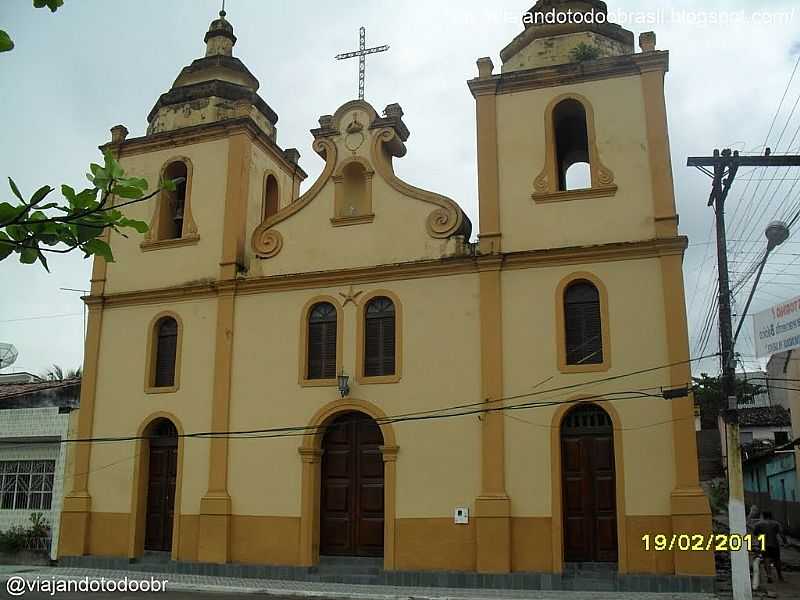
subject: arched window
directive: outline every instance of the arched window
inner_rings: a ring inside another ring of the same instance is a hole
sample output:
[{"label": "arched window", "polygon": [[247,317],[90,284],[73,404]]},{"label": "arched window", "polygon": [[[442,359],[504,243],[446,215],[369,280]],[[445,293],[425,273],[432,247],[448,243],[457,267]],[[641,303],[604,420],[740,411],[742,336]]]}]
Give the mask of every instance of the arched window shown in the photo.
[{"label": "arched window", "polygon": [[[556,157],[556,164],[558,179],[558,191],[564,191],[591,187],[591,177],[586,181],[585,175],[589,173],[589,166],[590,158],[586,114],[584,107],[580,102],[571,97],[560,102],[553,110],[553,126],[555,135]],[[579,171],[584,174],[573,183],[573,176],[568,179],[567,173],[573,165],[583,164]]]},{"label": "arched window", "polygon": [[155,356],[153,366],[153,387],[171,387],[175,385],[176,360],[178,343],[178,325],[176,319],[166,315],[157,321],[155,328]]},{"label": "arched window", "polygon": [[276,178],[272,174],[268,174],[266,179],[264,197],[264,210],[263,219],[265,220],[278,212],[279,208],[279,190]]},{"label": "arched window", "polygon": [[308,320],[308,346],[307,369],[307,379],[311,380],[318,379],[334,379],[336,375],[337,341],[337,310],[330,302],[320,302],[311,307]]},{"label": "arched window", "polygon": [[187,165],[182,161],[174,161],[166,167],[163,177],[167,179],[182,179],[176,185],[176,190],[163,192],[160,203],[157,235],[159,240],[178,239],[183,236],[184,220],[184,213],[186,206],[186,199],[188,176]]},{"label": "arched window", "polygon": [[603,363],[603,344],[600,296],[597,288],[591,282],[580,280],[569,285],[566,289],[564,295],[564,314],[566,350],[566,364],[571,365],[596,364]]},{"label": "arched window", "polygon": [[395,357],[396,331],[395,308],[394,303],[388,298],[381,295],[370,300],[366,307],[364,318],[364,375],[368,377],[391,375],[395,374]]}]

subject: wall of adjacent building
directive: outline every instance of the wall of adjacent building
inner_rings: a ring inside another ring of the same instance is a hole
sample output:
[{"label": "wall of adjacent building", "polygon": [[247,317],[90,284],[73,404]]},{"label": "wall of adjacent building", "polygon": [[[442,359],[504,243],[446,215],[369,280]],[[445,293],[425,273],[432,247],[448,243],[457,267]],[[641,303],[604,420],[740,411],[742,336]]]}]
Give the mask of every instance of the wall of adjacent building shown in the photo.
[{"label": "wall of adjacent building", "polygon": [[55,558],[58,544],[60,528],[60,516],[65,486],[65,476],[69,477],[67,453],[68,445],[60,442],[70,437],[70,412],[60,413],[58,407],[9,409],[0,410],[0,439],[3,443],[0,447],[0,461],[54,460],[55,464],[51,506],[49,510],[36,509],[28,510],[0,510],[0,532],[15,526],[29,527],[31,513],[41,513],[51,526],[51,558]]}]

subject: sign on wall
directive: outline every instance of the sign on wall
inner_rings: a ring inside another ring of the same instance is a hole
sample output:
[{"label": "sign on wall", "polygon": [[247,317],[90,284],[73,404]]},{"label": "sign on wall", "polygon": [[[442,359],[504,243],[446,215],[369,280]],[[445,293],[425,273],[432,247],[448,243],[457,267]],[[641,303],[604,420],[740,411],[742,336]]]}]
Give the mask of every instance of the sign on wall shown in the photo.
[{"label": "sign on wall", "polygon": [[756,314],[753,316],[756,354],[758,358],[767,357],[772,354],[793,349],[800,348],[800,295]]}]

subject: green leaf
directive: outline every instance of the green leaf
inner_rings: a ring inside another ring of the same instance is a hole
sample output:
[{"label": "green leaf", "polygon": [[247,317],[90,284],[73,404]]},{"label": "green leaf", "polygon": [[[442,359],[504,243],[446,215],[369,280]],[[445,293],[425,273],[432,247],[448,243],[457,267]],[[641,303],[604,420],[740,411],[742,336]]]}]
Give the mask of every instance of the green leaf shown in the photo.
[{"label": "green leaf", "polygon": [[4,243],[9,239],[5,232],[0,231],[0,261],[6,258],[15,250],[15,245],[10,243]]},{"label": "green leaf", "polygon": [[33,0],[33,6],[36,8],[41,8],[48,7],[52,12],[56,12],[57,9],[63,5],[63,0]]},{"label": "green leaf", "polygon": [[124,185],[138,188],[145,192],[148,188],[148,184],[145,178],[132,177],[129,177],[120,179],[120,184]]},{"label": "green leaf", "polygon": [[112,154],[108,152],[104,153],[105,165],[105,172],[108,174],[109,178],[118,179],[124,177],[124,171],[118,162],[114,158]]},{"label": "green leaf", "polygon": [[24,239],[27,235],[27,231],[24,227],[17,225],[11,225],[6,227],[6,231],[10,238],[16,241],[20,241]]},{"label": "green leaf", "polygon": [[137,187],[127,186],[123,186],[117,185],[112,188],[111,192],[119,197],[131,199],[136,199],[142,197],[143,193],[141,189]]},{"label": "green leaf", "polygon": [[81,246],[87,257],[93,254],[99,255],[108,262],[114,262],[113,254],[109,245],[101,239],[93,239]]},{"label": "green leaf", "polygon": [[77,237],[78,241],[82,244],[97,237],[102,232],[102,228],[77,224],[76,223],[73,230]]},{"label": "green leaf", "polygon": [[6,52],[12,50],[14,47],[14,43],[11,39],[7,32],[3,30],[0,30],[0,52]]},{"label": "green leaf", "polygon": [[20,201],[25,202],[25,201],[14,181],[9,177],[8,180],[9,180],[9,184],[14,194]]},{"label": "green leaf", "polygon": [[26,246],[22,248],[20,255],[20,262],[26,264],[31,264],[35,262],[38,258],[39,251],[37,247]]},{"label": "green leaf", "polygon": [[21,206],[14,206],[8,203],[0,203],[0,227],[4,223],[8,223],[17,217],[20,213],[25,211],[25,207]]},{"label": "green leaf", "polygon": [[166,191],[174,192],[177,188],[177,180],[165,179],[160,182],[160,188]]},{"label": "green leaf", "polygon": [[145,222],[141,221],[124,218],[119,220],[118,225],[122,227],[130,227],[134,229],[139,233],[145,233],[149,230],[149,226]]},{"label": "green leaf", "polygon": [[31,198],[30,205],[33,206],[37,204],[43,200],[49,193],[53,191],[52,187],[45,185],[47,186],[43,186],[36,191]]},{"label": "green leaf", "polygon": [[71,203],[73,203],[76,196],[75,190],[70,186],[63,183],[61,187],[62,195]]},{"label": "green leaf", "polygon": [[38,252],[38,258],[42,265],[49,274],[49,271],[50,273],[48,264],[44,254],[40,249]]}]

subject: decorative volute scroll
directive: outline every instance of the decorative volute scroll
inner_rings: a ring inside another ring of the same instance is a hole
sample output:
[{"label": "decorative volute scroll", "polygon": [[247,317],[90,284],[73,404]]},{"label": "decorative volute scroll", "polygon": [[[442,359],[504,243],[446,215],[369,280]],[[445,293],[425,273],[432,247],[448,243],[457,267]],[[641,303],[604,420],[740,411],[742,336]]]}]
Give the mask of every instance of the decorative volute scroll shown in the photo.
[{"label": "decorative volute scroll", "polygon": [[312,130],[315,140],[313,148],[326,162],[322,173],[309,190],[297,200],[263,221],[254,231],[251,241],[252,250],[261,258],[269,258],[279,254],[283,244],[283,237],[274,227],[300,211],[316,198],[329,182],[333,185],[333,203],[330,223],[333,227],[368,225],[374,220],[372,189],[373,178],[380,178],[400,195],[434,205],[423,225],[432,238],[443,239],[456,235],[470,236],[471,223],[456,202],[444,196],[412,186],[398,178],[393,171],[392,158],[404,156],[409,132],[402,119],[403,111],[398,104],[388,105],[381,117],[370,104],[362,100],[354,100],[344,104],[332,115],[323,115],[319,120],[320,127]]},{"label": "decorative volute scroll", "polygon": [[251,247],[258,256],[264,258],[269,258],[279,253],[283,244],[282,236],[279,232],[270,229],[275,225],[283,221],[299,211],[317,196],[331,176],[336,166],[337,158],[337,151],[336,146],[330,139],[318,138],[314,142],[311,148],[326,161],[323,171],[309,189],[296,200],[262,222],[255,230],[251,239]]},{"label": "decorative volute scroll", "polygon": [[437,206],[426,219],[426,228],[431,237],[442,239],[454,235],[463,234],[468,238],[471,228],[471,223],[456,202],[442,195],[418,188],[403,181],[395,175],[390,157],[402,157],[405,153],[405,146],[394,129],[384,126],[373,135],[373,154],[376,172],[391,186],[400,193]]}]

